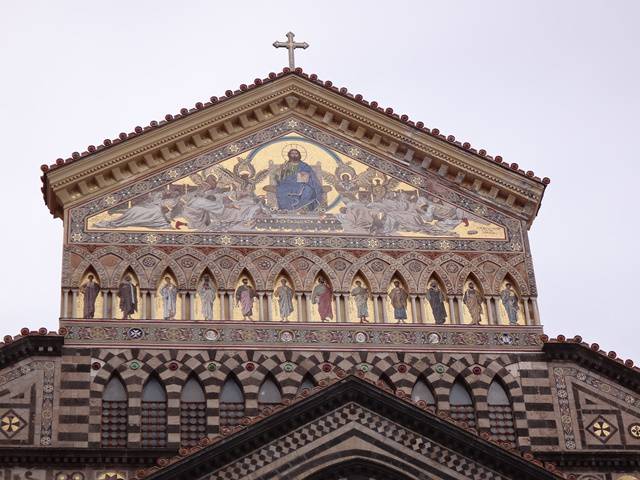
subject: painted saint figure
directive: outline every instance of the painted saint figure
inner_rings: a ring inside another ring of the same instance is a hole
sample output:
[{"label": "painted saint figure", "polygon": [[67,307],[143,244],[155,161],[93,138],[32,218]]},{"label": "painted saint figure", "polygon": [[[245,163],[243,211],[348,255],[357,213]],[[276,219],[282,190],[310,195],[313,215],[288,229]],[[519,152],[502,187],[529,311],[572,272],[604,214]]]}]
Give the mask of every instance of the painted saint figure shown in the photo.
[{"label": "painted saint figure", "polygon": [[94,318],[95,312],[95,303],[100,291],[100,286],[94,280],[94,276],[90,274],[88,277],[88,281],[80,287],[80,291],[83,295],[84,300],[83,309],[83,318],[88,319]]},{"label": "painted saint figure", "polygon": [[216,294],[215,289],[211,286],[209,276],[205,276],[202,285],[199,290],[198,293],[200,297],[203,317],[206,320],[213,320],[213,305],[215,300]]},{"label": "painted saint figure", "polygon": [[165,283],[161,289],[160,294],[162,299],[163,309],[163,316],[164,320],[173,320],[176,314],[177,292],[177,288],[172,282],[170,276],[164,276]]},{"label": "painted saint figure", "polygon": [[137,298],[137,287],[132,282],[132,278],[130,275],[126,275],[124,279],[119,285],[118,294],[120,299],[119,306],[123,316],[123,319],[131,319],[132,316],[137,310],[138,303]]},{"label": "painted saint figure", "polygon": [[389,292],[389,296],[394,312],[394,317],[399,323],[403,323],[408,319],[407,312],[407,306],[408,294],[405,289],[401,286],[400,281],[394,280],[393,284],[394,288]]},{"label": "painted saint figure", "polygon": [[283,278],[280,283],[282,284],[277,287],[274,293],[275,296],[278,301],[278,305],[281,319],[283,321],[288,321],[288,317],[293,313],[294,307],[293,302],[294,292],[292,288],[287,285],[287,280]]},{"label": "painted saint figure", "polygon": [[322,185],[318,179],[313,168],[302,160],[300,150],[293,148],[287,152],[288,159],[286,163],[282,166],[279,173],[276,178],[276,197],[279,210],[298,210],[313,211],[321,204],[323,191]]},{"label": "painted saint figure", "polygon": [[474,285],[472,282],[468,284],[468,290],[464,294],[463,298],[463,302],[467,307],[472,319],[471,324],[480,324],[482,315],[482,304],[485,300],[481,293],[477,290],[476,290]]},{"label": "painted saint figure", "polygon": [[356,280],[355,285],[356,285],[351,291],[351,295],[354,300],[356,307],[357,312],[357,316],[360,320],[361,323],[369,323],[368,317],[369,313],[368,310],[368,305],[369,293],[368,289],[362,286],[362,282],[360,280]]},{"label": "painted saint figure", "polygon": [[430,304],[434,317],[436,324],[444,324],[446,320],[447,315],[444,303],[445,299],[444,295],[438,286],[436,282],[431,282],[430,286],[427,292],[427,298]]},{"label": "painted saint figure", "polygon": [[311,300],[312,304],[318,304],[318,311],[320,318],[323,322],[328,321],[333,319],[332,304],[333,291],[324,278],[320,277],[317,284],[312,291]]},{"label": "painted saint figure", "polygon": [[510,283],[506,283],[505,287],[500,293],[501,300],[504,307],[507,313],[510,325],[516,325],[518,321],[519,301],[517,296]]},{"label": "painted saint figure", "polygon": [[253,313],[252,311],[254,299],[258,296],[255,290],[249,283],[247,278],[242,278],[242,285],[238,287],[235,293],[236,305],[240,307],[242,315],[244,320],[253,320],[252,317]]}]

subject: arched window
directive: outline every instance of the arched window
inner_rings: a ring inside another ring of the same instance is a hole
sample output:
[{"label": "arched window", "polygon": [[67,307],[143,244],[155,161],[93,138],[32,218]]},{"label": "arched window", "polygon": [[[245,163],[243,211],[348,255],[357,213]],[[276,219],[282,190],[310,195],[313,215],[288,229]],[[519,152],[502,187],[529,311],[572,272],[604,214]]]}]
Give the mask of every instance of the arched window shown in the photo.
[{"label": "arched window", "polygon": [[303,378],[302,382],[299,387],[298,392],[299,393],[306,389],[309,390],[313,389],[316,385],[315,381],[313,377],[310,373],[307,373]]},{"label": "arched window", "polygon": [[104,390],[102,400],[101,431],[101,443],[103,447],[127,447],[128,418],[128,398],[126,389],[124,384],[118,375],[114,374],[107,384]]},{"label": "arched window", "polygon": [[487,398],[490,424],[490,431],[492,436],[496,439],[516,444],[516,433],[514,423],[513,412],[510,399],[505,389],[499,379],[495,378],[490,385]]},{"label": "arched window", "polygon": [[162,447],[166,446],[167,438],[167,396],[164,388],[157,376],[152,375],[147,381],[143,389],[141,407],[141,445],[144,447]]},{"label": "arched window", "polygon": [[206,426],[207,422],[206,413],[206,400],[204,390],[196,377],[192,374],[183,387],[181,394],[181,406],[180,410],[181,420],[180,426],[181,442],[182,446],[194,446],[200,440],[206,436]]},{"label": "arched window", "polygon": [[470,427],[476,427],[476,417],[473,402],[470,394],[464,381],[458,378],[454,383],[451,389],[449,398],[450,408],[450,415],[454,420],[466,422]]},{"label": "arched window", "polygon": [[432,406],[436,406],[436,401],[433,393],[429,385],[420,377],[416,382],[413,388],[412,393],[412,399],[414,402],[423,401],[428,405]]},{"label": "arched window", "polygon": [[268,374],[260,387],[258,394],[258,401],[259,405],[263,406],[277,404],[281,403],[282,399],[282,395],[278,384],[276,379],[270,374]]},{"label": "arched window", "polygon": [[238,424],[244,415],[245,407],[245,400],[242,388],[235,376],[230,375],[225,382],[221,390],[219,400],[219,414],[220,418],[219,422],[220,426],[234,425]]}]

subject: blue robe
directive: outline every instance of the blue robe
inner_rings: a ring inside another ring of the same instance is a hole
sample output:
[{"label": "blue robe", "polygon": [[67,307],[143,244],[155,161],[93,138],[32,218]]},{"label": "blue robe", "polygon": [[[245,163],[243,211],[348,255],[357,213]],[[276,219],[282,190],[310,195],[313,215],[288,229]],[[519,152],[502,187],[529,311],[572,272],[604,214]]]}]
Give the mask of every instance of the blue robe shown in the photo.
[{"label": "blue robe", "polygon": [[323,188],[311,166],[301,161],[297,164],[293,162],[289,161],[282,166],[281,175],[276,187],[276,196],[279,210],[314,210],[321,204]]}]

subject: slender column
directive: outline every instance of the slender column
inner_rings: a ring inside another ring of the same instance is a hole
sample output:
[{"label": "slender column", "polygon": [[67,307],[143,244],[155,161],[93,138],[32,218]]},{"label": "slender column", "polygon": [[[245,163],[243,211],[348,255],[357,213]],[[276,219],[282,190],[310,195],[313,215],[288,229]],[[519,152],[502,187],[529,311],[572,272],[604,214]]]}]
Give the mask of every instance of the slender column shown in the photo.
[{"label": "slender column", "polygon": [[305,293],[307,318],[307,321],[310,322],[312,321],[312,305],[310,293]]},{"label": "slender column", "polygon": [[111,290],[110,293],[109,310],[110,316],[112,319],[116,319],[116,313],[117,297],[117,293],[115,290]]},{"label": "slender column", "polygon": [[156,319],[156,292],[152,290],[149,293],[150,298],[150,302],[149,309],[147,317],[149,319]]},{"label": "slender column", "polygon": [[258,295],[259,307],[258,311],[259,315],[259,320],[264,320],[264,304],[263,300],[265,294],[263,293],[259,293]]},{"label": "slender column", "polygon": [[189,320],[193,321],[194,320],[196,319],[196,309],[195,307],[196,303],[195,299],[196,297],[196,293],[194,292],[188,292],[189,302]]},{"label": "slender column", "polygon": [[523,301],[524,307],[525,321],[525,325],[527,325],[532,324],[530,316],[529,305],[529,299],[524,297]]},{"label": "slender column", "polygon": [[222,320],[224,319],[224,294],[222,291],[218,290],[217,292],[218,302],[219,315],[219,319]]},{"label": "slender column", "polygon": [[71,318],[77,318],[81,317],[77,314],[78,308],[78,290],[76,289],[72,289],[72,303]]},{"label": "slender column", "polygon": [[233,311],[234,307],[235,297],[233,292],[229,292],[231,293],[228,293],[228,303],[229,307],[228,314],[229,320],[233,320]]},{"label": "slender column", "polygon": [[108,299],[108,291],[101,290],[100,294],[102,297],[102,310],[101,315],[102,313],[102,318],[107,318],[107,313],[108,309],[107,305]]},{"label": "slender column", "polygon": [[267,292],[267,305],[268,311],[265,320],[273,320],[275,316],[274,314],[273,305],[273,293],[271,292]]},{"label": "slender column", "polygon": [[64,318],[68,318],[68,305],[69,291],[70,290],[67,289],[63,290],[63,297],[62,308],[61,317]]},{"label": "slender column", "polygon": [[540,318],[538,306],[537,302],[537,298],[533,297],[532,299],[531,297],[532,302],[533,312],[534,317],[533,320],[533,325],[540,325]]},{"label": "slender column", "polygon": [[494,316],[493,306],[494,302],[494,297],[487,297],[487,304],[488,320],[488,324],[491,325],[495,325],[499,323],[495,317]]},{"label": "slender column", "polygon": [[464,312],[463,308],[464,308],[463,302],[461,296],[456,296],[456,300],[458,308],[458,324],[464,324]]},{"label": "slender column", "polygon": [[341,321],[342,323],[342,314],[340,306],[340,294],[334,292],[333,296],[336,313],[336,322],[340,323]]},{"label": "slender column", "polygon": [[[344,322],[348,322],[350,321],[349,316],[349,301],[350,299],[349,294],[344,293],[341,295],[342,299],[342,303],[344,306],[344,318],[341,320]],[[356,317],[354,320],[358,320]]]},{"label": "slender column", "polygon": [[388,315],[386,307],[386,300],[385,296],[381,296],[381,301],[383,317],[383,323],[389,323]]},{"label": "slender column", "polygon": [[373,321],[375,323],[379,322],[378,321],[379,308],[378,303],[378,295],[373,295],[373,316],[374,314]]},{"label": "slender column", "polygon": [[449,308],[449,320],[451,324],[453,324],[457,323],[456,320],[456,315],[454,305],[454,297],[450,295],[448,298]]},{"label": "slender column", "polygon": [[426,324],[428,323],[428,308],[427,303],[428,301],[426,297],[422,297],[418,296],[418,301],[419,309],[420,313],[421,323]]},{"label": "slender column", "polygon": [[412,323],[417,323],[419,322],[418,313],[416,305],[416,295],[410,295],[412,311]]}]

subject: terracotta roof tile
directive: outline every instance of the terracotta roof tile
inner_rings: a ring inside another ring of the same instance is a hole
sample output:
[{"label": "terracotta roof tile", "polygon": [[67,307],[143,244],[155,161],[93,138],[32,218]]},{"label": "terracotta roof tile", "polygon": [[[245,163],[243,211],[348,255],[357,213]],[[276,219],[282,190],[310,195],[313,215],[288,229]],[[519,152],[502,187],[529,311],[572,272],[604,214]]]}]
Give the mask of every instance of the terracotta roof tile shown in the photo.
[{"label": "terracotta roof tile", "polygon": [[548,177],[541,178],[536,176],[533,171],[525,171],[519,168],[518,164],[505,162],[500,155],[492,156],[487,154],[486,150],[473,148],[468,142],[461,143],[452,135],[441,134],[438,128],[427,128],[422,121],[413,122],[407,115],[399,115],[390,107],[384,108],[380,107],[377,101],[366,101],[361,94],[351,94],[346,87],[336,88],[331,81],[321,81],[316,74],[306,74],[299,67],[292,71],[288,68],[284,68],[282,72],[276,73],[272,72],[264,79],[256,78],[251,85],[242,84],[236,91],[227,90],[223,97],[211,97],[208,102],[197,102],[193,108],[181,108],[179,114],[167,114],[161,122],[153,120],[146,127],[136,126],[130,133],[122,132],[115,139],[104,139],[101,145],[89,145],[84,152],[73,152],[70,157],[57,159],[52,165],[41,164],[41,171],[46,173],[110,147],[145,133],[150,130],[158,128],[197,112],[215,105],[262,85],[266,84],[287,75],[294,75],[316,84],[397,120],[433,137],[469,152],[488,161],[493,162],[527,177],[545,184],[551,183]]}]

